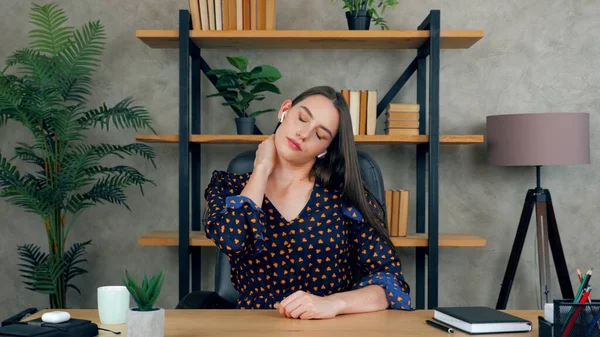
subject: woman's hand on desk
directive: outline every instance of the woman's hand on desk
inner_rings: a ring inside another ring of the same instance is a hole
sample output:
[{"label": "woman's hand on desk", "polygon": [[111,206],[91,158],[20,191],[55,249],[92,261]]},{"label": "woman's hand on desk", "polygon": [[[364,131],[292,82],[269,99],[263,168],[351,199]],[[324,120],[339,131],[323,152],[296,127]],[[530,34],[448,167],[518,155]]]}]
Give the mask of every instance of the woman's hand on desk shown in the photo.
[{"label": "woman's hand on desk", "polygon": [[318,319],[333,318],[339,314],[341,307],[341,303],[331,298],[318,296],[302,291],[298,291],[284,299],[281,303],[276,303],[275,307],[283,315],[290,318],[311,319]]}]

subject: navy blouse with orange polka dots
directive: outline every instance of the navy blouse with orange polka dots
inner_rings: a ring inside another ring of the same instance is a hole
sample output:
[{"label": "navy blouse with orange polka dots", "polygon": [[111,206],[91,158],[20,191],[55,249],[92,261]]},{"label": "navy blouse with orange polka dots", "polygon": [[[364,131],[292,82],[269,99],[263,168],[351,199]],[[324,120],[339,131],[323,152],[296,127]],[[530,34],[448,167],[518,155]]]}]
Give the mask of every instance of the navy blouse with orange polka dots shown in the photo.
[{"label": "navy blouse with orange polka dots", "polygon": [[[224,171],[214,171],[205,193],[207,204],[206,234],[230,259],[232,284],[240,294],[237,304],[237,308],[273,308],[275,303],[299,290],[320,296],[324,296],[372,285],[380,285],[386,293],[390,309],[412,310],[409,287],[402,274],[401,263],[395,249],[387,244],[372,227],[366,223],[358,209],[342,200],[342,189],[323,186],[319,179],[315,182],[309,201],[295,219],[287,221],[266,197],[260,206],[247,197],[240,195],[251,173],[237,174]],[[361,272],[355,280],[352,272],[353,267]],[[369,203],[376,209],[373,199],[367,196]]]}]

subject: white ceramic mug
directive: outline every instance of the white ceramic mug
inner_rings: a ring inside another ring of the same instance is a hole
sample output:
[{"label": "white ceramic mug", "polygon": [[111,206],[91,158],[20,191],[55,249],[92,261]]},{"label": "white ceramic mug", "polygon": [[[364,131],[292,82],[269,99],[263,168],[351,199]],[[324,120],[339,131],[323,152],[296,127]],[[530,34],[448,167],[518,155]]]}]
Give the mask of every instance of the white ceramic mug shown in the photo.
[{"label": "white ceramic mug", "polygon": [[102,286],[97,289],[97,297],[99,317],[102,324],[124,324],[126,321],[126,316],[130,301],[130,294],[125,286]]}]

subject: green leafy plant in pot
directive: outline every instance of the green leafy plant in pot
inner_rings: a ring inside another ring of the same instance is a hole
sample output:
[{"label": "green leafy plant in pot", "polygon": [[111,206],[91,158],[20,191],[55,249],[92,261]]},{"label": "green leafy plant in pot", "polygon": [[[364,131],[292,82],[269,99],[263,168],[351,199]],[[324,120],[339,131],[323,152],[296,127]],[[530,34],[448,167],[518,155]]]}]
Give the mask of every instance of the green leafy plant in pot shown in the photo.
[{"label": "green leafy plant in pot", "polygon": [[221,104],[224,106],[230,106],[238,116],[235,120],[238,134],[254,134],[255,124],[255,118],[259,115],[269,112],[278,111],[275,109],[268,109],[252,112],[250,112],[250,106],[253,101],[261,101],[265,99],[265,92],[280,94],[280,90],[274,83],[282,77],[281,73],[275,67],[268,65],[259,65],[248,71],[248,60],[242,56],[228,56],[226,60],[236,69],[213,69],[206,73],[209,76],[217,76],[216,87],[219,91],[218,93],[207,95],[207,97],[222,97],[226,100]]},{"label": "green leafy plant in pot", "polygon": [[[108,144],[86,144],[87,132],[97,127],[108,131],[110,124],[117,128],[152,129],[148,112],[144,108],[133,105],[132,98],[126,98],[110,108],[104,104],[97,108],[86,108],[87,97],[91,94],[91,77],[98,65],[105,37],[103,26],[98,22],[89,22],[79,30],[65,25],[67,18],[64,11],[53,4],[41,6],[34,4],[31,9],[30,21],[35,27],[29,32],[30,42],[29,47],[18,50],[8,57],[6,67],[0,71],[0,127],[12,122],[23,125],[32,137],[32,143],[17,143],[12,159],[0,152],[0,197],[4,197],[8,202],[40,217],[40,225],[47,237],[48,252],[33,244],[19,245],[20,271],[27,289],[49,295],[50,309],[67,308],[67,292],[69,288],[81,293],[77,286],[72,283],[74,278],[88,272],[80,266],[85,262],[85,249],[91,244],[91,240],[75,243],[66,251],[66,243],[73,226],[83,211],[99,203],[107,202],[122,205],[129,209],[124,191],[128,186],[154,183],[146,178],[135,168],[123,165],[109,166],[102,163],[103,159],[113,156],[120,158],[138,155],[154,163],[155,154],[150,146],[143,144],[116,145]],[[25,163],[23,172],[14,164],[17,159]]]},{"label": "green leafy plant in pot", "polygon": [[126,270],[126,277],[123,281],[131,296],[137,305],[137,307],[130,308],[127,313],[126,323],[127,333],[127,337],[164,337],[164,327],[165,313],[163,308],[155,307],[155,303],[159,296],[164,282],[164,276],[162,271],[155,275],[149,280],[145,274],[141,284],[134,279]]},{"label": "green leafy plant in pot", "polygon": [[[346,15],[349,30],[369,30],[371,21],[380,26],[382,30],[389,30],[387,23],[382,16],[385,11],[389,6],[392,9],[398,4],[398,0],[341,0],[344,4],[343,8],[347,10]],[[331,0],[332,3],[340,0]]]}]

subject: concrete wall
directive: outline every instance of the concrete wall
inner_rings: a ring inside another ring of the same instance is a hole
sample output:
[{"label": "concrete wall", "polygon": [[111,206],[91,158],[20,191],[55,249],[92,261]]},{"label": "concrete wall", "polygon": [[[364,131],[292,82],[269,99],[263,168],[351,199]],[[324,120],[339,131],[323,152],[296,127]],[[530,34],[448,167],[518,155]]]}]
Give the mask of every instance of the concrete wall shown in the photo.
[{"label": "concrete wall", "polygon": [[[386,15],[391,29],[415,29],[431,9],[441,9],[443,29],[483,29],[486,36],[471,49],[442,51],[441,60],[440,97],[442,134],[485,133],[485,115],[520,112],[585,111],[592,113],[591,123],[592,165],[543,168],[543,185],[553,192],[556,214],[573,283],[576,268],[598,267],[597,223],[598,209],[597,138],[600,72],[597,59],[600,54],[600,4],[593,0],[471,1],[408,0]],[[440,152],[440,232],[472,233],[488,239],[486,248],[440,248],[439,305],[495,305],[526,191],[535,185],[534,168],[498,168],[488,164],[484,144],[468,146],[443,146]],[[120,283],[126,268],[137,276],[163,269],[167,275],[159,305],[172,309],[178,299],[177,249],[173,247],[139,247],[136,238],[151,230],[177,230],[178,208],[178,152],[176,144],[156,144],[157,170],[142,160],[128,161],[159,185],[146,187],[144,197],[134,188],[127,191],[132,212],[116,205],[97,206],[85,212],[74,228],[69,243],[91,239],[95,245],[88,250],[88,273],[75,281],[84,294],[69,293],[68,306],[75,308],[95,308],[97,286]],[[151,49],[135,38],[136,29],[177,29],[179,8],[187,8],[187,0],[107,1],[82,1],[64,0],[56,2],[66,11],[73,26],[99,19],[105,27],[107,39],[101,66],[94,78],[93,93],[88,106],[111,105],[130,95],[151,112],[155,129],[160,133],[176,133],[178,124],[178,51]],[[272,95],[258,107],[278,107],[281,101],[313,85],[327,84],[339,88],[372,88],[384,94],[411,60],[415,51],[343,50],[205,50],[202,55],[212,67],[227,66],[225,55],[246,55],[253,66],[265,62],[280,69],[284,77],[278,83],[283,95]],[[29,306],[46,307],[47,297],[24,289],[18,274],[17,244],[36,243],[45,247],[45,233],[40,219],[0,200],[0,319]],[[341,4],[323,0],[277,1],[277,29],[347,29]],[[415,190],[415,147],[411,145],[375,146],[360,145],[359,149],[371,152],[381,166],[387,188]],[[0,61],[27,44],[31,1],[3,0],[0,4]],[[532,224],[509,302],[509,308],[536,308],[539,296],[537,262]],[[203,133],[235,133],[234,114],[215,99],[203,100]],[[232,154],[255,147],[249,146],[211,145],[203,147],[203,187],[212,169],[224,169]],[[17,141],[30,141],[28,132],[14,123],[0,129],[0,152],[11,157]],[[90,133],[90,142],[133,143],[134,130]],[[203,289],[213,289],[214,248],[204,249]],[[407,279],[414,289],[414,249],[400,249]],[[393,102],[415,102],[415,82],[413,78]],[[273,130],[277,118],[272,114],[259,117],[258,124],[265,133]],[[216,91],[203,76],[204,95]],[[552,296],[561,297],[554,279]],[[413,192],[410,208],[414,215],[415,200]],[[409,231],[414,231],[414,219],[411,215]],[[377,131],[383,133],[382,117]]]}]

